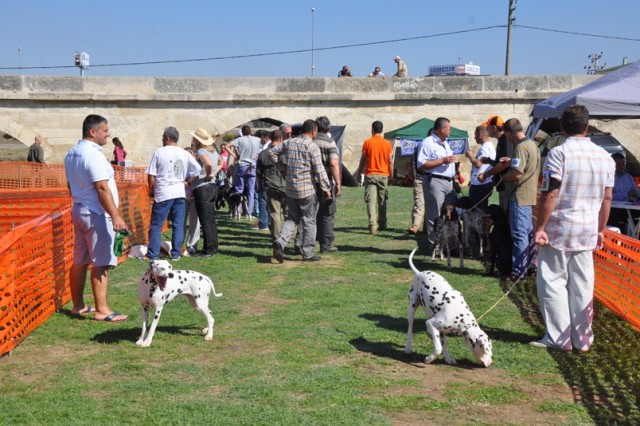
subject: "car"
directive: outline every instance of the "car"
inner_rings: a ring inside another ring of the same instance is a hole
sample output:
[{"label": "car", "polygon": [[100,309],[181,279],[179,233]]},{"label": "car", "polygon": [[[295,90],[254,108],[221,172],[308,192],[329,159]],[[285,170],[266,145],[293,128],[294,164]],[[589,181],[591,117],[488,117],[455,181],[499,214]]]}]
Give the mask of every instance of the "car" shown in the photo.
[{"label": "car", "polygon": [[[606,150],[609,154],[620,153],[626,157],[626,153],[624,148],[620,142],[610,133],[598,132],[587,133],[587,136],[592,142]],[[562,144],[565,140],[564,134],[556,133],[538,144],[541,154],[542,165],[543,164],[549,151],[553,148]]]}]

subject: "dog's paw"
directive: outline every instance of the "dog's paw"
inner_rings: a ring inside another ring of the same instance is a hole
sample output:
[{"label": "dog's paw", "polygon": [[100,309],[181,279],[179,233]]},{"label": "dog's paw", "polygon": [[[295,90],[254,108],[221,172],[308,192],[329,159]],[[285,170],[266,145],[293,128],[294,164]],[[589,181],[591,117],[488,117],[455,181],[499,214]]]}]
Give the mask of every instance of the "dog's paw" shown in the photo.
[{"label": "dog's paw", "polygon": [[143,339],[142,338],[140,339],[137,341],[136,340],[136,345],[141,346],[142,346],[143,342]]},{"label": "dog's paw", "polygon": [[457,363],[458,362],[454,359],[449,357],[445,357],[445,362],[449,365],[456,365]]},{"label": "dog's paw", "polygon": [[429,364],[433,362],[437,357],[437,355],[433,354],[430,355],[426,357],[424,362],[427,364]]},{"label": "dog's paw", "polygon": [[135,343],[141,347],[149,347],[151,344],[150,340],[149,342],[141,340]]},{"label": "dog's paw", "polygon": [[213,339],[213,335],[206,335],[204,339],[206,341],[211,341]]}]

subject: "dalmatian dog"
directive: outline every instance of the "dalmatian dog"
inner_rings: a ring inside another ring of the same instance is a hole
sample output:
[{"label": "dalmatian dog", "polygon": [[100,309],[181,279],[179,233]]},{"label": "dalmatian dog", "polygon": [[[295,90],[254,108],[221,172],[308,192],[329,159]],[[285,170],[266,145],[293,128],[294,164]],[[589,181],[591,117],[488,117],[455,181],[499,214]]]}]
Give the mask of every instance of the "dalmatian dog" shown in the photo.
[{"label": "dalmatian dog", "polygon": [[[165,260],[155,260],[150,262],[149,267],[142,278],[139,285],[139,298],[142,308],[143,323],[141,335],[136,344],[142,347],[150,346],[164,306],[180,295],[185,295],[193,307],[204,315],[207,320],[207,327],[202,330],[206,341],[212,340],[213,335],[214,319],[209,309],[209,296],[212,292],[215,297],[221,297],[223,293],[216,293],[213,283],[210,278],[194,271],[182,270],[174,271],[171,264]],[[152,325],[148,327],[150,305],[155,309]]]},{"label": "dalmatian dog", "polygon": [[479,246],[479,257],[483,257],[483,242],[486,238],[485,215],[484,211],[480,207],[471,208],[474,207],[470,197],[460,197],[456,202],[455,206],[463,211],[459,216],[462,218],[463,228],[463,240],[465,249],[470,249],[469,238],[472,231],[478,236]]},{"label": "dalmatian dog", "polygon": [[447,347],[446,334],[461,335],[472,351],[475,358],[485,367],[489,367],[492,363],[492,343],[486,333],[480,329],[475,317],[467,305],[461,293],[453,288],[443,277],[436,273],[429,271],[421,272],[416,269],[412,261],[413,256],[417,249],[414,249],[409,257],[409,264],[415,275],[413,279],[409,293],[407,339],[405,353],[409,354],[412,350],[413,324],[416,310],[422,305],[428,318],[426,322],[426,331],[433,341],[434,351],[425,358],[425,363],[432,363],[440,354],[444,353],[445,362],[450,365],[455,365],[456,361],[449,355]]},{"label": "dalmatian dog", "polygon": [[435,230],[434,245],[432,256],[433,261],[439,254],[440,260],[444,259],[444,255],[446,252],[448,268],[452,268],[451,253],[452,249],[458,248],[460,259],[460,268],[464,268],[464,251],[460,239],[461,231],[461,227],[458,215],[454,204],[444,204],[441,210],[441,214],[435,221],[434,226]]}]

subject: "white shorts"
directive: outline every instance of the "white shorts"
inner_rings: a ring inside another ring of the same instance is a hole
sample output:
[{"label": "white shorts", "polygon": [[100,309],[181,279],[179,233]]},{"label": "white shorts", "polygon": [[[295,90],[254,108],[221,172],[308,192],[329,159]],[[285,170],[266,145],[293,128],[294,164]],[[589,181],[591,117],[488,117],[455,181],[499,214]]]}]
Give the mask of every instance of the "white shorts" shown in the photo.
[{"label": "white shorts", "polygon": [[72,219],[74,227],[74,263],[82,265],[90,264],[95,267],[117,266],[117,258],[114,253],[115,232],[113,228],[112,218],[104,214],[99,214],[92,212],[87,208],[80,204],[74,204],[72,212]]}]

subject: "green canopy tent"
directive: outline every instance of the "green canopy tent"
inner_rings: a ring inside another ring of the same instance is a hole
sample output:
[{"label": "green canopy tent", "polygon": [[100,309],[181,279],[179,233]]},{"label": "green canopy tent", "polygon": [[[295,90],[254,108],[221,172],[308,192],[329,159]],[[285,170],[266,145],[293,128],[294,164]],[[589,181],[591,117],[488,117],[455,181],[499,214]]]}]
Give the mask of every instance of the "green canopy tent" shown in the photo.
[{"label": "green canopy tent", "polygon": [[[385,133],[384,138],[390,140],[394,146],[394,177],[400,182],[408,173],[408,168],[414,151],[418,145],[427,135],[429,129],[433,128],[434,121],[423,117],[422,119],[400,128]],[[455,154],[463,154],[468,144],[468,132],[466,131],[451,127],[451,133],[448,142]]]}]

